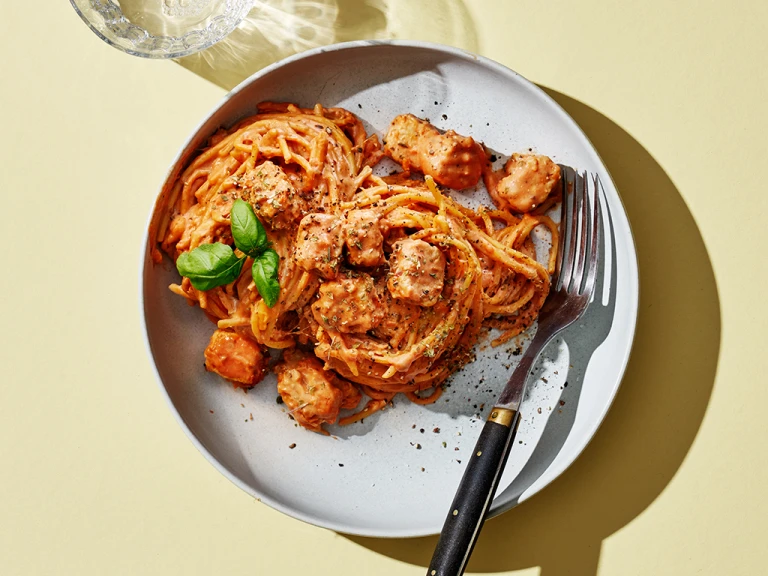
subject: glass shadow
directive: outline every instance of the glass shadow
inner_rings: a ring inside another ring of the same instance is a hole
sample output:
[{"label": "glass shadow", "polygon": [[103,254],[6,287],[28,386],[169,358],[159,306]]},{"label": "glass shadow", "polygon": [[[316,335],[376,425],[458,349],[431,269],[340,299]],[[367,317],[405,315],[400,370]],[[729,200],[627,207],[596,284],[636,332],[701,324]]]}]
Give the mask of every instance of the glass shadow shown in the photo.
[{"label": "glass shadow", "polygon": [[253,8],[234,32],[208,49],[176,60],[181,65],[198,75],[223,88],[229,90],[257,71],[277,61],[306,50],[339,42],[367,39],[416,39],[453,45],[474,52],[478,49],[477,33],[472,18],[461,0],[255,0]]}]

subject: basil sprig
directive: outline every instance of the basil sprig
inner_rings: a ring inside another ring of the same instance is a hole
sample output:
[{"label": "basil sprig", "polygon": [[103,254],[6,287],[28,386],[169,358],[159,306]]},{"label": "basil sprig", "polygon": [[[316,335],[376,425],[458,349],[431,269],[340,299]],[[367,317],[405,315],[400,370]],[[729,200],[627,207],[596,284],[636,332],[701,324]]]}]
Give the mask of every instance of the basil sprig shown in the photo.
[{"label": "basil sprig", "polygon": [[182,253],[177,260],[176,266],[180,274],[189,278],[192,284],[196,289],[205,291],[223,285],[230,283],[237,279],[243,267],[244,259],[237,257],[230,246],[220,243],[204,244],[189,252]]},{"label": "basil sprig", "polygon": [[252,275],[259,292],[262,296],[268,306],[271,307],[277,302],[279,296],[280,288],[278,281],[278,274],[279,256],[274,249],[268,248],[257,258],[255,258],[252,267]]},{"label": "basil sprig", "polygon": [[[246,255],[253,258],[252,275],[257,289],[269,308],[273,307],[279,299],[280,288],[278,280],[279,256],[275,250],[270,247],[264,227],[255,214],[250,204],[238,198],[234,203],[230,215],[231,231],[236,247]],[[204,291],[233,282],[239,277],[245,260],[245,256],[238,258],[230,246],[222,243],[202,244],[190,252],[182,253],[177,260],[177,270],[182,276],[187,277],[195,288]]]},{"label": "basil sprig", "polygon": [[267,246],[267,237],[264,227],[255,215],[250,204],[238,198],[233,204],[230,215],[232,233],[235,244],[242,252],[255,258],[264,251]]}]

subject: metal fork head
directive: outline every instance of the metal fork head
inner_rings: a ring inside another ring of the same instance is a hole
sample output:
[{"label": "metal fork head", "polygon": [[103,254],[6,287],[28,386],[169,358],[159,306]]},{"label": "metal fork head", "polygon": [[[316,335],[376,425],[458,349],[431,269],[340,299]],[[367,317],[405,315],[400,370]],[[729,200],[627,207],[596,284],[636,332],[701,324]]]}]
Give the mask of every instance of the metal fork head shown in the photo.
[{"label": "metal fork head", "polygon": [[599,192],[599,180],[596,174],[591,176],[587,172],[579,173],[562,167],[563,197],[561,205],[561,219],[557,263],[550,293],[539,316],[539,330],[546,329],[558,332],[578,319],[586,309],[594,293],[596,281],[603,218]]},{"label": "metal fork head", "polygon": [[[549,294],[540,312],[536,334],[499,397],[495,406],[518,412],[524,395],[528,375],[540,352],[555,335],[580,318],[589,305],[595,290],[603,219],[599,191],[599,181],[596,175],[591,177],[588,173],[576,174],[570,168],[561,167],[563,183],[563,199],[561,205],[561,219],[556,270]],[[588,193],[591,182],[593,193]]]}]

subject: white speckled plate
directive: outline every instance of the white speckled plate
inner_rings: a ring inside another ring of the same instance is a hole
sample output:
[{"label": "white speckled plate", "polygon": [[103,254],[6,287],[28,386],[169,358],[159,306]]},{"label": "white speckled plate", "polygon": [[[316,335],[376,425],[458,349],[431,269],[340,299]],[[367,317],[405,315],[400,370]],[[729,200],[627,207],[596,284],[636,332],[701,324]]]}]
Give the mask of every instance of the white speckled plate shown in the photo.
[{"label": "white speckled plate", "polygon": [[[634,244],[622,204],[603,163],[575,122],[539,88],[501,65],[457,49],[419,43],[355,42],[308,52],[266,68],[240,85],[195,129],[171,167],[169,180],[214,130],[253,112],[258,102],[266,100],[292,101],[311,108],[315,103],[348,108],[358,115],[370,130],[381,134],[395,115],[409,112],[429,119],[439,127],[470,135],[503,155],[532,148],[562,164],[599,173],[612,215],[612,234],[608,235],[602,291],[582,321],[549,346],[536,368],[522,411],[524,418],[491,512],[499,513],[540,491],[576,459],[602,422],[620,383],[632,344],[638,304],[638,275]],[[423,407],[396,398],[394,407],[350,427],[332,427],[333,438],[298,429],[278,403],[273,374],[246,395],[203,370],[203,352],[213,328],[209,320],[166,287],[179,279],[170,261],[154,267],[145,252],[141,278],[142,306],[149,350],[172,411],[195,445],[221,472],[249,494],[295,518],[346,533],[394,538],[438,533],[469,454],[495,396],[504,385],[526,338],[495,349],[480,344],[477,360],[452,378],[449,389],[436,404]],[[485,198],[482,187],[471,195],[475,201]]]}]

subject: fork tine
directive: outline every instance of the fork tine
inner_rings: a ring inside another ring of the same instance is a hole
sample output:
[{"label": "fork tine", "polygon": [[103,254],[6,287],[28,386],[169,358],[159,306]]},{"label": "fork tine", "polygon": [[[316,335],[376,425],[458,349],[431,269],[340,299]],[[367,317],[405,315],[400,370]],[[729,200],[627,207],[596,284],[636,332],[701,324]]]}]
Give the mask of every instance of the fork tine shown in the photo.
[{"label": "fork tine", "polygon": [[578,201],[578,210],[576,211],[573,225],[574,237],[580,236],[577,249],[573,241],[576,261],[574,267],[572,284],[565,289],[571,291],[580,292],[584,269],[587,247],[589,219],[589,200],[586,193],[587,183],[587,173],[578,174],[575,188],[576,198]]},{"label": "fork tine", "polygon": [[556,291],[559,287],[561,276],[565,246],[569,224],[567,216],[568,188],[568,169],[561,166],[562,194],[560,217],[559,236],[557,248],[557,255],[553,286]]},{"label": "fork tine", "polygon": [[570,194],[571,198],[571,204],[570,209],[566,214],[566,227],[568,230],[568,244],[564,254],[560,279],[557,289],[563,288],[567,290],[571,282],[573,270],[573,266],[576,255],[576,247],[578,227],[577,222],[579,208],[576,175],[575,170],[573,173],[573,185],[570,186],[571,171],[569,171],[569,185],[573,190],[573,194]]},{"label": "fork tine", "polygon": [[602,208],[600,202],[599,188],[600,186],[599,176],[594,173],[593,178],[594,191],[593,200],[594,210],[592,232],[590,243],[591,250],[588,265],[588,269],[583,292],[589,294],[590,298],[594,292],[598,265],[601,237],[600,230],[602,226]]}]

